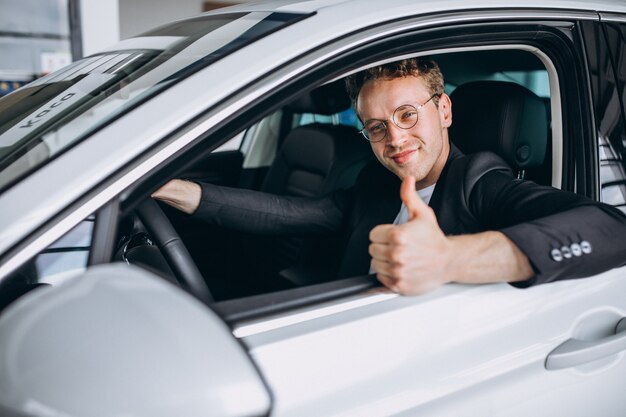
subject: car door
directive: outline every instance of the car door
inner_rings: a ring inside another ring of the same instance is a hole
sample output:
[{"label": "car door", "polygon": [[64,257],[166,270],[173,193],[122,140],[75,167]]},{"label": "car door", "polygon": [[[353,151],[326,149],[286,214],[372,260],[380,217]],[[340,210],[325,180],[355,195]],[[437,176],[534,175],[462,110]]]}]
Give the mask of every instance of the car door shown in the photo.
[{"label": "car door", "polygon": [[[234,333],[247,346],[276,398],[273,416],[347,415],[351,416],[396,415],[485,416],[622,415],[626,402],[620,390],[626,375],[626,362],[623,358],[626,274],[623,267],[584,279],[553,283],[522,290],[503,284],[468,286],[452,284],[421,297],[400,297],[380,287],[320,302],[282,312],[245,315],[245,299],[238,301],[243,307],[231,316]],[[546,64],[551,75],[554,185],[594,197],[598,191],[595,181],[597,138],[592,120],[596,117],[588,91],[586,66],[580,36],[582,23],[576,18],[539,11],[524,24],[503,12],[497,25],[472,25],[456,28],[459,33],[471,33],[477,39],[463,42],[452,36],[454,28],[414,32],[416,49],[423,54],[448,47],[467,50],[502,46],[522,49],[530,44]],[[588,13],[583,20],[598,21],[597,13]],[[396,43],[410,44],[412,38],[395,38]],[[480,12],[472,17],[481,20]]]},{"label": "car door", "polygon": [[380,289],[277,316],[238,324],[234,332],[247,346],[274,394],[274,416],[352,415],[516,416],[593,415],[619,416],[626,407],[623,396],[619,395],[626,370],[622,353],[557,369],[546,369],[546,362],[555,348],[570,338],[598,342],[615,334],[615,327],[623,316],[624,270],[617,269],[593,278],[541,286],[522,291],[505,284],[478,286],[449,285],[428,295],[417,297],[402,297]]}]

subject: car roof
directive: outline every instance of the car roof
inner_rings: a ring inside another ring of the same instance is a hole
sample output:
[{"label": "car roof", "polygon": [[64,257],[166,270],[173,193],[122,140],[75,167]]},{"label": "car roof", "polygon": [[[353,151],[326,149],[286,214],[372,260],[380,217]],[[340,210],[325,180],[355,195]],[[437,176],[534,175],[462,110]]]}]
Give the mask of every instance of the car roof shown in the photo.
[{"label": "car roof", "polygon": [[236,12],[250,12],[254,11],[273,12],[314,13],[325,9],[348,16],[369,14],[375,16],[380,20],[385,20],[397,15],[406,16],[408,8],[416,15],[421,15],[436,12],[467,10],[492,9],[530,8],[535,9],[553,9],[607,12],[626,12],[626,2],[622,0],[596,0],[592,2],[580,0],[513,0],[421,0],[418,4],[413,0],[387,0],[382,7],[380,0],[271,0],[246,3],[243,3],[209,12],[213,14]]}]

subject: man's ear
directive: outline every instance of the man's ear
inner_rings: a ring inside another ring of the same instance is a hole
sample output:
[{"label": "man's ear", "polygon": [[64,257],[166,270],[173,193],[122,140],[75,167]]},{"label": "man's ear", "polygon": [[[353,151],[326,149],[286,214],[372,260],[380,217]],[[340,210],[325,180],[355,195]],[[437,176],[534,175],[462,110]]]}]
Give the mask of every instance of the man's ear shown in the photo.
[{"label": "man's ear", "polygon": [[447,94],[443,93],[439,99],[439,110],[441,125],[446,128],[450,127],[452,123],[452,104],[450,98]]}]

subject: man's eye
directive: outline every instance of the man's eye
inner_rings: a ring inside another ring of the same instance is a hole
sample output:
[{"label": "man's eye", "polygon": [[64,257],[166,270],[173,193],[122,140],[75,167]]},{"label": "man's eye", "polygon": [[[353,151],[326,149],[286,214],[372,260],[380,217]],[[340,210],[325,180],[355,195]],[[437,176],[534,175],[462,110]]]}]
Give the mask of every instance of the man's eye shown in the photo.
[{"label": "man's eye", "polygon": [[373,133],[378,133],[384,130],[385,128],[383,124],[381,123],[377,123],[379,124],[376,124],[367,128],[368,132]]},{"label": "man's eye", "polygon": [[401,120],[403,120],[403,121],[415,119],[417,115],[417,111],[415,110],[407,110],[401,114]]}]

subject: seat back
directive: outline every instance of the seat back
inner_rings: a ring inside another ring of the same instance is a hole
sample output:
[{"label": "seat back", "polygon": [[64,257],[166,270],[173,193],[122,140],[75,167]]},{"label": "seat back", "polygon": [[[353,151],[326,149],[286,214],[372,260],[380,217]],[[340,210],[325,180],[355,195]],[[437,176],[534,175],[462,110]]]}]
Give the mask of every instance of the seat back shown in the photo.
[{"label": "seat back", "polygon": [[541,166],[545,161],[549,128],[546,113],[546,107],[543,100],[525,87],[511,82],[491,81],[477,81],[464,84],[455,89],[451,95],[453,114],[453,122],[449,130],[450,139],[460,150],[467,154],[482,151],[492,151],[500,156],[515,170],[519,172]]},{"label": "seat back", "polygon": [[[373,156],[370,145],[353,126],[314,123],[293,128],[285,137],[262,185],[261,191],[284,196],[315,197],[330,193],[335,190],[353,186],[360,171]],[[318,280],[330,279],[334,277],[333,271],[338,265],[341,252],[339,237],[277,238],[262,238],[254,237],[248,245],[254,248],[253,261],[255,268],[267,276],[274,276],[284,269],[291,267],[291,272],[283,274],[292,284],[303,285]],[[296,114],[309,113],[325,115],[332,115],[348,109],[351,103],[342,80],[319,87],[300,97],[288,105],[290,112]]]},{"label": "seat back", "polygon": [[372,153],[368,145],[355,128],[343,125],[332,125],[316,123],[298,127],[289,132],[279,150],[274,162],[270,168],[261,188],[262,191],[280,195],[313,197],[322,195],[339,188],[345,188],[352,185],[364,163],[371,158]]}]

